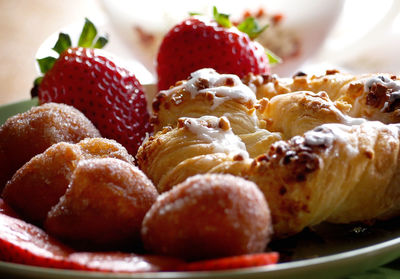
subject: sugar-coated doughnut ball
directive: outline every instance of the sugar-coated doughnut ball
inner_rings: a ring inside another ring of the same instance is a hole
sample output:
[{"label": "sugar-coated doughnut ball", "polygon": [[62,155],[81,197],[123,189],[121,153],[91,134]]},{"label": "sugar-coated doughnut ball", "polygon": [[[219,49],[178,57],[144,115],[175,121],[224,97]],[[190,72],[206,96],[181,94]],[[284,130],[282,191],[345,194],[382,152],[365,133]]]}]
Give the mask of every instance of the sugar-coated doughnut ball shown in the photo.
[{"label": "sugar-coated doughnut ball", "polygon": [[261,252],[265,249],[272,233],[272,228],[270,212],[264,196],[255,184],[242,178],[224,174],[206,174],[191,177],[160,196],[145,216],[142,226],[142,237],[145,249],[158,254],[180,257],[189,260],[203,259]]},{"label": "sugar-coated doughnut ball", "polygon": [[112,158],[105,158],[101,159],[92,159],[80,161],[72,176],[70,184],[65,194],[49,213],[45,222],[45,228],[51,234],[73,245],[84,245],[89,249],[113,249],[124,249],[137,246],[141,243],[140,236],[141,223],[145,215],[157,198],[158,194],[153,184],[137,167],[124,161]]},{"label": "sugar-coated doughnut ball", "polygon": [[53,145],[44,152],[35,156],[20,168],[7,183],[3,191],[2,195],[5,201],[15,209],[25,220],[38,225],[42,225],[48,213],[53,206],[57,204],[60,198],[65,192],[70,182],[73,173],[80,160],[96,158],[103,158],[110,157],[122,160],[133,165],[133,158],[122,145],[113,140],[101,138],[88,138],[76,144],[61,142]]},{"label": "sugar-coated doughnut ball", "polygon": [[65,192],[76,164],[79,160],[81,155],[78,147],[73,144],[63,142],[53,145],[43,153],[36,155],[32,159],[19,169],[7,183],[2,193],[3,199],[26,220],[40,226],[46,217],[49,210],[57,203],[59,199]]},{"label": "sugar-coated doughnut ball", "polygon": [[50,103],[35,107],[24,113],[18,114],[8,119],[0,128],[0,191],[5,184],[19,168],[37,154],[44,152],[47,148],[56,143],[61,142],[66,142],[75,143],[89,137],[100,137],[100,134],[96,127],[78,110],[69,105]]}]

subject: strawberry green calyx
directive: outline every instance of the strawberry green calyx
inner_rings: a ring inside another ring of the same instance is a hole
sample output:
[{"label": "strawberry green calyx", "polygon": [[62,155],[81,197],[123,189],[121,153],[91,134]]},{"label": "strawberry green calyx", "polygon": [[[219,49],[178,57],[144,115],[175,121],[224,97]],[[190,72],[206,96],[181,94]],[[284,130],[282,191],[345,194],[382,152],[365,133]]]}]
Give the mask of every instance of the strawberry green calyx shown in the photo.
[{"label": "strawberry green calyx", "polygon": [[262,27],[259,26],[257,20],[253,17],[249,16],[251,17],[244,18],[246,19],[238,25],[237,28],[241,31],[247,34],[251,39],[255,39],[256,38],[265,30],[270,26],[267,24]]},{"label": "strawberry green calyx", "polygon": [[[108,40],[107,36],[98,36],[97,30],[95,26],[89,19],[85,18],[85,23],[84,25],[78,41],[78,47],[93,48],[103,48],[107,44]],[[52,49],[60,55],[65,51],[71,47],[72,47],[72,43],[71,39],[69,35],[64,33],[60,33],[56,43]],[[59,57],[49,56],[43,58],[37,59],[37,61],[40,71],[44,76],[47,72],[51,69]],[[41,76],[34,80],[34,85],[37,86],[42,82],[43,76]],[[34,97],[34,93],[32,90],[32,94]]]},{"label": "strawberry green calyx", "polygon": [[80,47],[93,48],[103,48],[106,44],[108,42],[108,38],[103,36],[96,37],[98,33],[96,28],[92,22],[86,18],[85,19],[85,23],[81,34],[78,43],[79,48]]},{"label": "strawberry green calyx", "polygon": [[268,58],[269,62],[269,63],[272,67],[272,65],[280,64],[282,61],[282,59],[274,53],[268,49],[265,48],[265,52]]},{"label": "strawberry green calyx", "polygon": [[213,10],[213,16],[215,21],[220,25],[224,27],[229,28],[233,25],[232,24],[229,18],[229,15],[227,14],[219,13],[216,7],[214,5]]},{"label": "strawberry green calyx", "polygon": [[[257,21],[254,17],[248,16],[240,23],[236,26],[238,30],[248,35],[250,39],[254,40],[263,32],[270,26],[267,24],[260,27]],[[214,19],[219,25],[223,27],[228,28],[232,27],[233,25],[229,18],[229,14],[220,13],[214,5],[213,10],[213,15]],[[278,64],[282,62],[281,58],[279,57],[271,51],[265,48],[265,52],[268,58],[269,62],[271,66]],[[198,15],[193,13],[190,15]]]}]

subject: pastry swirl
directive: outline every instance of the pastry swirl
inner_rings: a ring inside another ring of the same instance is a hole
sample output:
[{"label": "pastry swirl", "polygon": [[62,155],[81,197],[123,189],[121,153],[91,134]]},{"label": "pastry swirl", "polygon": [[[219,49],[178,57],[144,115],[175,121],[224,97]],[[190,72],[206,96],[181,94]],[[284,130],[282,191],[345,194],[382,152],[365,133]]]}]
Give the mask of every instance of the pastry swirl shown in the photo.
[{"label": "pastry swirl", "polygon": [[[161,92],[156,101],[155,121],[160,124],[157,132],[142,145],[137,156],[138,165],[149,176],[160,192],[164,192],[191,176],[201,173],[226,173],[242,177],[256,183],[264,194],[270,207],[275,237],[280,238],[300,232],[303,228],[324,222],[345,223],[389,218],[398,215],[400,206],[399,161],[399,125],[368,120],[368,115],[363,118],[352,118],[350,112],[354,104],[343,102],[342,107],[329,99],[330,93],[306,91],[284,92],[270,96],[265,95],[244,103],[243,99],[227,98],[213,107],[209,100],[200,94],[189,94],[184,84],[191,82],[203,73],[196,73],[192,78],[167,91]],[[210,71],[207,80],[219,80],[227,77]],[[183,95],[182,102],[174,104],[173,97],[177,94]],[[256,149],[253,144],[263,142]],[[245,88],[239,83],[233,86]],[[338,89],[342,86],[331,85]]]}]

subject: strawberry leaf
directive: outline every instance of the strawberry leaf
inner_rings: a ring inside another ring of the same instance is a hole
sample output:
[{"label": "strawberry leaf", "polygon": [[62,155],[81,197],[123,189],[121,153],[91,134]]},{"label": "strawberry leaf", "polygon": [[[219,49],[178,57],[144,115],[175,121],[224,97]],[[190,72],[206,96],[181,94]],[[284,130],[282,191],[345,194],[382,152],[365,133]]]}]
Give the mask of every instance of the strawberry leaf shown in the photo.
[{"label": "strawberry leaf", "polygon": [[265,49],[265,52],[269,60],[269,64],[272,66],[278,64],[282,62],[282,59],[271,51],[267,49]]},{"label": "strawberry leaf", "polygon": [[60,54],[67,49],[72,46],[72,43],[69,35],[64,33],[60,33],[57,41],[53,48],[58,54]]},{"label": "strawberry leaf", "polygon": [[41,73],[45,74],[46,73],[52,68],[54,64],[57,59],[58,58],[56,58],[49,56],[48,57],[42,58],[37,60]]},{"label": "strawberry leaf", "polygon": [[230,28],[232,25],[231,21],[229,19],[229,15],[227,14],[219,13],[216,7],[214,5],[213,10],[213,15],[216,22],[220,25],[227,28]]},{"label": "strawberry leaf", "polygon": [[34,80],[34,85],[40,85],[41,81],[42,83],[43,77],[44,76],[41,76],[37,78]]},{"label": "strawberry leaf", "polygon": [[197,16],[202,15],[202,13],[194,12],[189,12],[189,15],[192,16]]},{"label": "strawberry leaf", "polygon": [[93,23],[89,20],[90,19],[85,18],[85,23],[81,34],[78,42],[78,46],[83,47],[92,47],[93,42],[95,38],[97,35],[97,30]]},{"label": "strawberry leaf", "polygon": [[100,36],[96,41],[93,46],[93,48],[98,48],[100,49],[104,47],[108,42],[108,38],[105,36]]},{"label": "strawberry leaf", "polygon": [[245,33],[252,39],[253,39],[257,37],[269,26],[268,24],[262,27],[259,27],[257,20],[253,17],[247,17],[244,21],[240,23],[237,27],[239,30]]}]

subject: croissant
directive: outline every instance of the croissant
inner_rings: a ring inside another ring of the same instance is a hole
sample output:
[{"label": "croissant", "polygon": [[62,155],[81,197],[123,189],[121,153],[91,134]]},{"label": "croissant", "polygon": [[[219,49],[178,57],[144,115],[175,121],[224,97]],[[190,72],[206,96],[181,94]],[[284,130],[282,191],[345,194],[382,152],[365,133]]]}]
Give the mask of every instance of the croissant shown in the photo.
[{"label": "croissant", "polygon": [[399,169],[399,126],[348,116],[352,108],[352,103],[344,103],[340,106],[329,98],[330,93],[303,91],[259,97],[238,79],[229,75],[220,75],[208,68],[192,74],[191,79],[179,83],[176,87],[160,93],[154,104],[155,111],[153,120],[158,131],[139,148],[137,156],[138,165],[149,176],[160,192],[167,191],[190,176],[200,173],[227,173],[243,177],[256,183],[264,194],[270,207],[276,238],[285,237],[299,232],[306,227],[318,224],[324,221],[342,223],[390,218],[399,214],[400,204]]},{"label": "croissant", "polygon": [[289,78],[279,78],[274,75],[259,76],[249,75],[244,78],[243,82],[254,89],[259,99],[263,97],[271,98],[276,95],[298,91],[310,91],[317,93],[322,91],[326,92],[331,100],[335,102],[339,109],[351,117],[363,117],[369,120],[377,120],[386,123],[396,123],[400,122],[400,86],[399,77],[388,74],[365,74],[357,76],[340,72],[336,70],[328,70],[325,75],[319,76],[302,74]]}]

